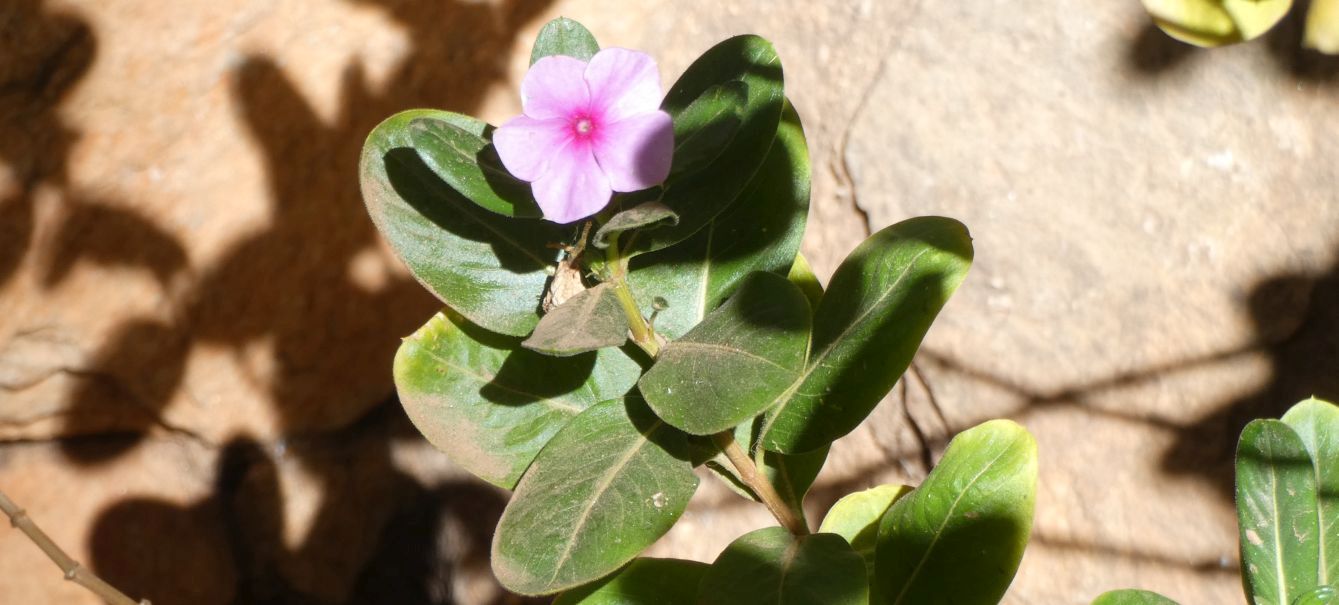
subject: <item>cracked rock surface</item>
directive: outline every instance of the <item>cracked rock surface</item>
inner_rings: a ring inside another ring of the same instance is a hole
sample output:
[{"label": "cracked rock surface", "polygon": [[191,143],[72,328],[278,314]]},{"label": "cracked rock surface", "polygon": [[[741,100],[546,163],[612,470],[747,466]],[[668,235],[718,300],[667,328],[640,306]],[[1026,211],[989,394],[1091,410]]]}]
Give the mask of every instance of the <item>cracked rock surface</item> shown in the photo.
[{"label": "cracked rock surface", "polygon": [[[1014,417],[1038,436],[1042,460],[1036,534],[1006,603],[1086,603],[1105,589],[1142,586],[1191,604],[1239,602],[1229,462],[1239,427],[1312,394],[1339,399],[1339,122],[1334,119],[1339,63],[1301,52],[1296,19],[1258,43],[1202,53],[1176,44],[1152,28],[1137,2],[1100,5],[769,0],[354,0],[324,3],[16,0],[0,4],[0,441],[0,485],[75,556],[135,596],[159,603],[520,603],[499,591],[487,571],[487,540],[506,495],[468,479],[416,436],[391,400],[389,362],[396,345],[436,307],[380,243],[358,197],[355,161],[364,136],[382,118],[405,107],[438,106],[500,122],[519,111],[516,89],[538,26],[561,13],[586,23],[606,45],[640,48],[657,56],[667,83],[704,49],[731,34],[756,32],[775,42],[811,145],[815,194],[804,252],[824,276],[868,233],[912,215],[943,214],[965,221],[975,237],[976,266],[929,336],[915,366],[863,427],[837,444],[807,506],[814,521],[843,493],[884,482],[918,482],[955,433],[990,417]],[[650,554],[710,560],[734,537],[770,522],[765,512],[707,481],[682,521]],[[15,532],[0,531],[0,603],[94,603]]]}]

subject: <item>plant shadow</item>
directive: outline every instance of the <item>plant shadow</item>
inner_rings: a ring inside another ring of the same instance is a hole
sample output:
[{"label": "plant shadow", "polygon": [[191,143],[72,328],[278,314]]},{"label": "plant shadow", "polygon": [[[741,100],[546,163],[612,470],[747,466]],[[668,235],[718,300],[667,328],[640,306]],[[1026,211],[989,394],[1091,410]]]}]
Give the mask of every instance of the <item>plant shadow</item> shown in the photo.
[{"label": "plant shadow", "polygon": [[[228,245],[209,264],[193,265],[189,246],[154,220],[109,197],[86,194],[69,186],[68,157],[80,134],[60,117],[61,103],[96,57],[95,33],[85,18],[51,9],[39,0],[20,0],[0,5],[0,31],[20,33],[0,42],[0,161],[17,176],[18,190],[0,190],[0,286],[33,256],[36,194],[45,186],[63,195],[39,284],[49,289],[65,284],[82,266],[143,271],[159,285],[164,303],[151,315],[123,317],[91,356],[63,414],[63,434],[91,436],[61,441],[67,461],[86,468],[115,463],[157,429],[187,439],[202,438],[163,420],[168,405],[183,395],[194,356],[207,349],[233,355],[243,367],[258,346],[272,351],[273,366],[248,377],[272,402],[282,438],[274,444],[234,437],[222,447],[213,495],[185,506],[152,499],[127,498],[101,511],[88,538],[95,568],[131,593],[161,602],[211,602],[219,593],[154,594],[160,580],[195,564],[216,570],[236,603],[456,603],[452,577],[463,570],[487,579],[487,542],[505,499],[478,482],[424,483],[399,471],[392,457],[393,440],[417,440],[396,402],[386,403],[390,361],[402,335],[410,333],[441,305],[413,280],[390,273],[370,281],[355,278],[353,269],[382,246],[360,197],[357,166],[364,139],[379,121],[404,108],[435,107],[467,113],[478,109],[488,86],[506,78],[506,60],[517,35],[549,6],[552,0],[354,0],[349,3],[381,11],[409,36],[405,54],[382,85],[372,85],[360,62],[344,69],[333,119],[322,117],[278,59],[258,54],[244,56],[226,77],[237,118],[260,150],[268,186],[268,223]],[[316,508],[312,529],[297,542],[287,539],[291,501],[277,483],[277,459],[308,477]],[[228,401],[194,401],[214,414],[229,415]],[[536,602],[503,596],[499,603]]]}]

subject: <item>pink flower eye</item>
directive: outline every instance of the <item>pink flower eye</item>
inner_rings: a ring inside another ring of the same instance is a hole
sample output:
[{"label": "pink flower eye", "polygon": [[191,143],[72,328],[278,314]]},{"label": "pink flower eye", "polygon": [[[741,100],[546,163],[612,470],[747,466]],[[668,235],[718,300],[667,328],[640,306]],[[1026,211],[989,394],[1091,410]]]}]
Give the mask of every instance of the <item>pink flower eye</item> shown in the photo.
[{"label": "pink flower eye", "polygon": [[595,54],[588,63],[568,56],[548,56],[534,63],[522,82],[523,113],[497,129],[492,140],[504,165],[515,177],[530,182],[536,200],[546,219],[559,223],[571,223],[597,213],[609,203],[613,193],[642,190],[663,182],[669,173],[674,143],[670,116],[659,108],[662,96],[656,62],[646,53],[611,47]]}]

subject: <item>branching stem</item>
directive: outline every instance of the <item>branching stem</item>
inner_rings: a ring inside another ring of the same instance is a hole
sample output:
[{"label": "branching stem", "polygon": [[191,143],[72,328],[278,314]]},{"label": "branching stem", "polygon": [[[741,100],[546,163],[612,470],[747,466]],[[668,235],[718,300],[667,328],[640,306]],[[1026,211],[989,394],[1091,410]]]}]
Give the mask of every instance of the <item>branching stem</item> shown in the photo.
[{"label": "branching stem", "polygon": [[2,492],[0,492],[0,508],[8,517],[13,527],[19,529],[53,561],[64,573],[65,579],[80,585],[111,605],[149,605],[148,599],[137,602],[110,585],[74,560],[66,553],[19,507]]},{"label": "branching stem", "polygon": [[797,516],[758,468],[754,462],[744,451],[735,439],[732,430],[713,435],[713,439],[726,455],[739,474],[741,480],[753,490],[781,525],[796,536],[808,535],[810,532],[802,517]]}]

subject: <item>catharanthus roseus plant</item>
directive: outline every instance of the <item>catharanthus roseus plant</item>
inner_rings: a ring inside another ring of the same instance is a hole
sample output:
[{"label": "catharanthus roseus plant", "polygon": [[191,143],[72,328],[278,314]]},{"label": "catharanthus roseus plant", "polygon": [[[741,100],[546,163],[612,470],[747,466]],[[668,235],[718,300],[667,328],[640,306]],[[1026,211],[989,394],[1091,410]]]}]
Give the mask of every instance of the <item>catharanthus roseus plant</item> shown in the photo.
[{"label": "catharanthus roseus plant", "polygon": [[[1236,459],[1236,492],[1243,587],[1248,605],[1339,605],[1339,406],[1313,398],[1294,405],[1280,420],[1268,419],[1254,420],[1241,432]],[[1155,593],[1141,590],[1120,590],[1103,594],[1092,605],[1176,605],[1175,601]]]},{"label": "catharanthus roseus plant", "polygon": [[[522,89],[523,114],[496,128],[461,114],[425,109],[397,113],[370,133],[361,161],[362,190],[372,219],[411,272],[447,306],[401,345],[393,369],[402,404],[421,433],[463,468],[514,493],[495,530],[491,567],[505,588],[527,595],[558,594],[562,604],[831,604],[996,603],[1014,577],[1031,525],[1036,475],[1035,443],[1025,430],[1009,421],[992,421],[957,435],[936,468],[919,487],[883,486],[847,496],[831,508],[815,532],[801,505],[833,442],[858,427],[904,372],[931,323],[968,271],[974,251],[965,226],[945,217],[914,218],[883,229],[853,250],[824,290],[798,254],[809,206],[809,157],[799,115],[785,97],[781,63],[770,43],[753,35],[730,38],[707,51],[663,92],[654,60],[639,51],[599,48],[591,33],[573,21],[559,18],[541,30]],[[779,525],[739,537],[711,563],[638,557],[678,521],[699,484],[698,466],[771,511]]]}]

